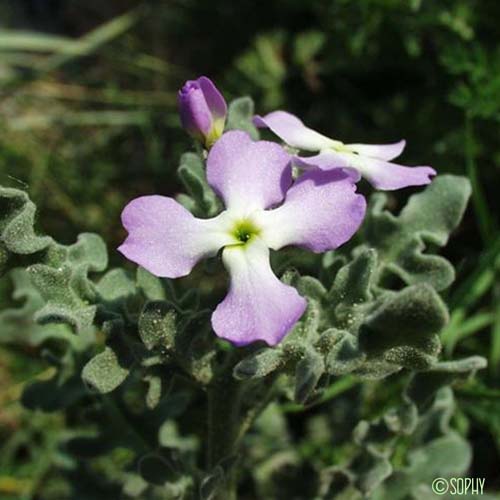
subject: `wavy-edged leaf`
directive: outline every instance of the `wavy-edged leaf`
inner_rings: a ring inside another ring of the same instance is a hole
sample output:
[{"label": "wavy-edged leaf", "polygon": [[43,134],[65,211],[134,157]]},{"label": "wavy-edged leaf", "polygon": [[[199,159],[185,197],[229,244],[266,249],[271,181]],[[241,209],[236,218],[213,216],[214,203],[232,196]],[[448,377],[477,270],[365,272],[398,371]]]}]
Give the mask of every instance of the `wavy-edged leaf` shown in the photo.
[{"label": "wavy-edged leaf", "polygon": [[373,196],[364,226],[364,233],[367,246],[376,248],[382,265],[381,271],[393,273],[409,285],[426,282],[437,290],[442,290],[448,287],[454,279],[455,275],[452,265],[442,257],[425,251],[435,246],[441,247],[446,244],[451,232],[456,228],[462,217],[471,193],[470,181],[463,177],[448,175],[437,176],[425,190],[412,196],[399,215],[395,216],[384,209],[388,196],[379,193]]}]

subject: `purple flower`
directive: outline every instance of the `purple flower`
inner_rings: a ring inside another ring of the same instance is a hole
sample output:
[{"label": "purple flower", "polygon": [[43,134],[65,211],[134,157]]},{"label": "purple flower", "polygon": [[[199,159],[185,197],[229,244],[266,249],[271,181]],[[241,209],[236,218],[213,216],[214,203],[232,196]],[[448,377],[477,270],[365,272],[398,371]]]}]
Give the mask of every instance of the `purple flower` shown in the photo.
[{"label": "purple flower", "polygon": [[225,100],[217,88],[209,78],[203,76],[195,80],[190,80],[186,82],[178,94],[178,100],[181,123],[188,133],[204,144],[208,148],[222,135],[225,123],[227,108]]},{"label": "purple flower", "polygon": [[376,188],[384,190],[393,190],[411,186],[430,184],[432,176],[436,175],[435,170],[428,166],[408,167],[397,164],[391,161],[402,153],[405,146],[405,141],[385,145],[347,144],[327,137],[309,128],[298,117],[283,111],[275,111],[263,117],[254,116],[254,124],[259,127],[268,127],[289,146],[302,150],[320,153],[310,157],[294,156],[295,165],[308,169],[316,167],[324,171],[339,168],[351,169],[351,174],[359,179],[360,175],[364,177]]},{"label": "purple flower", "polygon": [[312,170],[293,182],[291,171],[291,156],[278,144],[265,141],[253,142],[247,133],[240,131],[231,131],[224,134],[211,149],[207,161],[207,178],[209,183],[225,203],[226,210],[212,219],[198,219],[173,199],[161,196],[144,196],[131,201],[123,210],[122,221],[129,234],[118,251],[157,276],[175,278],[187,275],[199,260],[214,255],[222,248],[222,260],[230,275],[229,293],[212,314],[212,326],[218,336],[241,346],[259,340],[274,346],[287,334],[306,309],[306,302],[293,287],[285,285],[274,275],[269,262],[270,249],[277,250],[289,245],[297,245],[317,253],[336,248],[350,239],[359,227],[365,212],[365,198],[355,193],[355,186],[349,176],[339,169],[331,171]]}]

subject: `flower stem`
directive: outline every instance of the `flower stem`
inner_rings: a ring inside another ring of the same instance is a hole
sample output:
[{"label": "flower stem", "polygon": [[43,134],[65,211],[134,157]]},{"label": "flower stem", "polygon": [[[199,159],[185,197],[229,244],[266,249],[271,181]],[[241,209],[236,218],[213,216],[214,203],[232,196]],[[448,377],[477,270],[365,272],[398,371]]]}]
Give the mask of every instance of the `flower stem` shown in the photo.
[{"label": "flower stem", "polygon": [[[236,450],[236,444],[239,432],[240,409],[242,384],[233,378],[231,372],[218,378],[208,389],[208,421],[207,450],[207,469],[211,470],[215,467],[224,459],[234,454]],[[227,500],[236,500],[237,482],[234,470],[226,471],[224,483],[216,498]]]}]

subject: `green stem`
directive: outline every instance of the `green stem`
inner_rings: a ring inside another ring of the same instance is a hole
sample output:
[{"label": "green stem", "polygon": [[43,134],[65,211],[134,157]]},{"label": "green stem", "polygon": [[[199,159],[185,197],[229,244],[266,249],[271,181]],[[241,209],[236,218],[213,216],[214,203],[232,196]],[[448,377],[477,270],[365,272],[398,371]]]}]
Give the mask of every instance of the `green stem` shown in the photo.
[{"label": "green stem", "polygon": [[500,286],[496,285],[494,289],[493,298],[494,322],[491,331],[490,367],[491,372],[495,376],[499,373],[500,369],[500,308],[499,304],[500,292]]},{"label": "green stem", "polygon": [[466,170],[472,186],[472,199],[482,240],[486,244],[491,238],[492,234],[491,230],[492,222],[489,211],[479,178],[475,160],[473,120],[470,115],[466,113],[465,122],[465,148]]},{"label": "green stem", "polygon": [[[255,420],[271,401],[275,387],[275,377],[267,378],[256,383],[240,381],[233,377],[233,370],[235,365],[240,359],[241,353],[233,353],[228,359],[220,374],[209,386],[207,390],[208,405],[207,426],[207,454],[206,458],[207,470],[210,471],[221,464],[225,473],[224,482],[217,493],[217,500],[237,500],[237,479],[236,468],[221,463],[224,459],[235,456],[243,439]],[[252,402],[251,406],[245,403]]]},{"label": "green stem", "polygon": [[239,444],[260,414],[265,410],[271,401],[274,394],[275,384],[276,379],[274,377],[267,381],[268,385],[260,396],[258,403],[247,411],[245,415],[241,418],[236,442]]},{"label": "green stem", "polygon": [[[240,417],[241,391],[242,384],[233,378],[231,372],[218,378],[208,389],[208,413],[207,454],[207,469],[211,470],[225,458],[234,454],[236,450]],[[226,471],[224,484],[216,497],[224,500],[236,500],[237,482],[234,470]]]}]

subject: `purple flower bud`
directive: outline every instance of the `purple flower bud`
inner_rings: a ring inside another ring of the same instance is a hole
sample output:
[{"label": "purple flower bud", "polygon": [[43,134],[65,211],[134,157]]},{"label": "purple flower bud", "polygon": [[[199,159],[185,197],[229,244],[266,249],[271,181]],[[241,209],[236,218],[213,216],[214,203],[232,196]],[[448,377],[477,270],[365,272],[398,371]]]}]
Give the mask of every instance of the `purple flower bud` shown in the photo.
[{"label": "purple flower bud", "polygon": [[225,123],[227,108],[225,100],[217,88],[209,78],[203,76],[195,80],[190,80],[186,82],[178,94],[178,100],[181,123],[183,127],[188,133],[201,142],[208,148],[222,135]]}]

